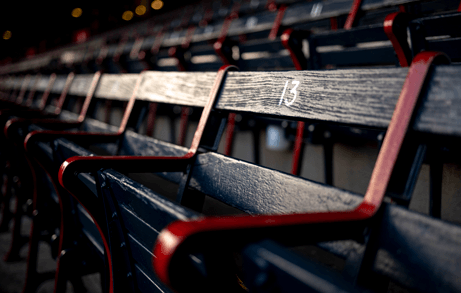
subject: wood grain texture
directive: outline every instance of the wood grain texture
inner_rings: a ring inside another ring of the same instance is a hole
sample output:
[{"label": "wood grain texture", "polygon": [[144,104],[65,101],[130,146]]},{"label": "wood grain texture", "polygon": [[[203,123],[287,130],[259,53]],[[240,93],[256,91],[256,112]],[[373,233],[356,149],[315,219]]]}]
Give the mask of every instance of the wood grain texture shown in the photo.
[{"label": "wood grain texture", "polygon": [[163,103],[171,103],[181,105],[186,105],[190,106],[194,105],[199,106],[204,106],[208,98],[213,83],[217,73],[209,73],[199,72],[195,73],[179,72],[146,72],[144,76],[137,94],[137,99]]},{"label": "wood grain texture", "polygon": [[282,21],[282,25],[287,26],[299,23],[322,19],[346,14],[350,11],[352,4],[353,0],[334,0],[332,1],[320,2],[316,12],[314,8],[315,3],[303,3],[291,5],[286,10]]},{"label": "wood grain texture", "polygon": [[386,204],[379,238],[380,248],[373,268],[380,273],[389,276],[405,286],[415,289],[419,292],[461,292],[461,279],[459,275],[461,271],[461,231],[460,227],[446,222],[410,211],[392,204]]},{"label": "wood grain texture", "polygon": [[[280,172],[214,153],[199,154],[192,173],[191,187],[251,214],[266,213],[287,213],[352,208],[362,199],[358,195]],[[384,204],[383,218],[380,230],[379,251],[373,270],[409,287],[425,292],[441,291],[446,292],[458,292],[461,287],[459,276],[461,261],[461,254],[459,248],[461,244],[461,231],[460,227],[401,208],[391,204]],[[125,226],[128,230],[130,246],[134,253],[142,258],[136,258],[139,273],[150,276],[151,269],[145,259],[150,259],[151,253],[149,248],[162,227],[174,219],[186,219],[197,215],[157,195],[150,190],[112,170],[107,170],[103,172],[110,182],[119,203],[123,207],[122,215]],[[127,152],[139,155],[152,154],[151,145],[156,144],[158,149],[167,148],[171,145],[131,132],[132,142],[139,146],[144,139],[144,147],[131,149]],[[67,155],[82,154],[88,155],[87,151],[62,140],[59,145],[68,149]],[[335,243],[346,257],[354,247],[337,242]],[[420,270],[430,265],[431,270]]]},{"label": "wood grain texture", "polygon": [[[231,72],[225,82],[223,90],[217,104],[218,109],[266,114],[282,117],[295,117],[333,122],[337,122],[380,127],[385,127],[392,115],[395,104],[400,92],[408,69],[400,68],[384,69],[316,71],[265,72],[261,74],[239,72],[238,74]],[[285,84],[287,84],[284,99],[291,103],[295,95],[289,92],[295,86],[292,81],[299,81],[296,100],[288,107],[284,101],[279,105]]]},{"label": "wood grain texture", "polygon": [[[382,68],[380,69],[362,69],[319,71],[252,72],[229,72],[220,96],[216,105],[217,109],[239,112],[239,111],[290,119],[305,119],[369,127],[386,128],[389,122],[407,74],[407,68]],[[424,132],[432,132],[438,134],[461,135],[461,104],[460,100],[461,84],[452,79],[461,74],[461,66],[453,65],[449,66],[437,66],[428,83],[429,88],[423,99],[423,103],[413,129]],[[147,72],[138,93],[138,99],[158,102],[192,106],[203,106],[206,102],[215,74],[211,73],[159,72]],[[290,104],[294,97],[292,91],[295,86],[292,81],[298,81],[296,100]],[[287,85],[283,101],[279,104],[286,83]]]},{"label": "wood grain texture", "polygon": [[423,132],[435,133],[445,135],[461,135],[461,84],[458,79],[461,75],[460,66],[437,66],[427,87],[427,93],[424,97],[422,106],[419,110],[416,120],[416,129]]},{"label": "wood grain texture", "polygon": [[73,95],[82,96],[86,96],[90,87],[94,74],[85,74],[81,75],[76,75],[71,85],[69,90],[69,94]]},{"label": "wood grain texture", "polygon": [[361,202],[361,197],[352,193],[294,176],[214,153],[208,153],[199,155],[193,170],[190,186],[227,204],[251,214],[284,214],[314,211],[327,211],[351,209]]},{"label": "wood grain texture", "polygon": [[98,86],[95,92],[95,97],[126,101],[129,100],[132,95],[137,80],[140,74],[103,74],[100,79]]}]

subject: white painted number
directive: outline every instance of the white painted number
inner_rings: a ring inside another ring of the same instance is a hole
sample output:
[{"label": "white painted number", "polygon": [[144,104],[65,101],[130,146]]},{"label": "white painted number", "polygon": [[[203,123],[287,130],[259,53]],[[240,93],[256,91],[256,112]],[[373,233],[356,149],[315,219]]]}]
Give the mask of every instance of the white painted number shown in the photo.
[{"label": "white painted number", "polygon": [[290,101],[288,101],[286,97],[284,98],[285,94],[289,81],[287,80],[284,87],[280,100],[278,105],[280,106],[281,105],[283,100],[285,100],[285,105],[287,106],[291,106],[295,101],[297,97],[297,93],[298,93],[296,90],[300,83],[299,81],[295,80],[292,81],[292,85],[294,85],[294,86],[290,91],[294,96],[292,100]]}]

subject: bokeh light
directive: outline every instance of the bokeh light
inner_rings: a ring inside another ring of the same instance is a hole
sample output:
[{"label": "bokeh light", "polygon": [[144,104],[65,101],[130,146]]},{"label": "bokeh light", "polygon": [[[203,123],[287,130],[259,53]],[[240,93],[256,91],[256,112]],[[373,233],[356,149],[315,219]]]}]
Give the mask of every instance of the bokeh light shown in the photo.
[{"label": "bokeh light", "polygon": [[140,5],[136,7],[135,12],[137,15],[141,16],[145,14],[147,10],[146,6],[142,5]]},{"label": "bokeh light", "polygon": [[155,10],[159,10],[163,7],[164,3],[160,0],[155,0],[151,3],[151,7]]},{"label": "bokeh light", "polygon": [[122,18],[123,20],[128,21],[132,19],[134,15],[133,12],[128,10],[129,11],[125,11],[122,15]]},{"label": "bokeh light", "polygon": [[74,8],[72,11],[71,15],[73,16],[71,17],[77,18],[81,16],[83,11],[82,10],[81,8]]},{"label": "bokeh light", "polygon": [[12,32],[8,30],[4,32],[3,37],[4,40],[9,40],[12,36]]}]

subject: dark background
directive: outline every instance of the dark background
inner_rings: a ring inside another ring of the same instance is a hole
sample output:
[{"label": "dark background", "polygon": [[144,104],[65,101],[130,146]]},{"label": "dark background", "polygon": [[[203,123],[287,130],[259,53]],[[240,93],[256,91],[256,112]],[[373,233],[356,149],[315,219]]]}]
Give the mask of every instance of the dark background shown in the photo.
[{"label": "dark background", "polygon": [[[58,1],[2,0],[0,4],[0,63],[16,60],[25,56],[27,51],[38,53],[71,43],[73,33],[78,30],[88,28],[92,36],[126,25],[131,24],[150,18],[194,1],[176,0],[163,0],[164,4],[163,8],[159,10],[152,10],[151,5],[152,0],[99,0],[87,1],[64,0]],[[142,16],[135,15],[131,21],[122,20],[123,11],[130,10],[134,13],[136,7],[141,4],[147,6],[147,12]],[[78,7],[83,10],[82,16],[75,18],[71,15],[73,9]],[[6,30],[12,31],[12,37],[8,40],[4,40],[3,35]]]}]

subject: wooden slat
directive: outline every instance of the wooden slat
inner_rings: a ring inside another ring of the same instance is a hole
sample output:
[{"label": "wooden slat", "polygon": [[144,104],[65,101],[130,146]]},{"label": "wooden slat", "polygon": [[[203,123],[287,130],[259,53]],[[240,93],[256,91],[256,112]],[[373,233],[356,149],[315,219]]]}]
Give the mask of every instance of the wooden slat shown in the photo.
[{"label": "wooden slat", "polygon": [[134,90],[135,84],[139,74],[103,74],[100,79],[98,86],[95,92],[95,97],[102,98],[108,98],[116,100],[121,100],[125,101],[129,100]]},{"label": "wooden slat", "polygon": [[50,76],[41,76],[40,80],[38,82],[36,90],[39,92],[41,92],[45,91],[48,85],[50,78]]},{"label": "wooden slat", "polygon": [[282,214],[315,211],[326,211],[351,209],[361,202],[361,197],[356,194],[294,176],[214,153],[206,153],[198,156],[193,171],[190,187],[202,192],[238,209],[251,214]]},{"label": "wooden slat", "polygon": [[94,74],[85,74],[81,75],[76,75],[69,90],[69,94],[73,95],[82,96],[86,96],[90,87]]},{"label": "wooden slat", "polygon": [[[361,69],[325,71],[246,72],[229,72],[216,107],[223,110],[249,112],[264,115],[271,115],[282,118],[306,119],[362,126],[383,128],[387,127],[407,73],[407,68],[384,68],[382,69]],[[452,80],[461,73],[461,66],[437,66],[428,87],[428,92],[414,128],[419,131],[448,135],[461,135],[461,105],[458,98],[461,91],[461,84]],[[216,73],[154,72],[147,72],[136,97],[141,100],[191,106],[205,106]],[[133,74],[128,76],[108,76],[98,95],[108,97],[130,97],[134,81],[138,75]],[[85,95],[93,75],[82,75],[76,77],[71,89],[74,94]],[[284,88],[287,83],[284,98],[290,103],[295,96],[291,91],[294,87],[293,81],[298,81],[296,100],[287,107],[285,100],[279,105]],[[60,75],[53,88],[53,92],[59,93],[66,78]],[[118,86],[110,86],[118,83]]]},{"label": "wooden slat", "polygon": [[171,103],[181,105],[186,105],[190,106],[194,105],[203,107],[205,104],[217,73],[208,73],[198,72],[194,73],[178,72],[146,72],[138,91],[137,99],[163,103]]},{"label": "wooden slat", "polygon": [[378,256],[373,269],[387,276],[410,288],[414,288],[421,292],[461,292],[461,279],[459,275],[461,271],[461,228],[456,225],[410,211],[392,204],[386,204],[384,210],[383,221],[381,221]]},{"label": "wooden slat", "polygon": [[135,265],[135,272],[138,288],[140,292],[152,293],[157,292],[171,292],[168,288],[159,281],[148,276],[145,273],[139,266]]},{"label": "wooden slat", "polygon": [[64,88],[67,78],[68,77],[64,75],[61,75],[57,76],[52,88],[51,92],[56,94],[60,94]]}]

